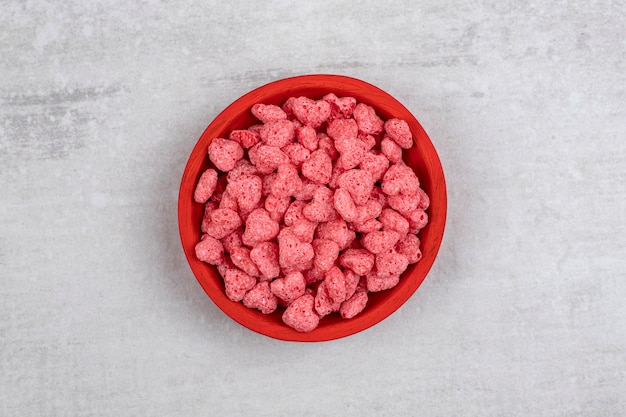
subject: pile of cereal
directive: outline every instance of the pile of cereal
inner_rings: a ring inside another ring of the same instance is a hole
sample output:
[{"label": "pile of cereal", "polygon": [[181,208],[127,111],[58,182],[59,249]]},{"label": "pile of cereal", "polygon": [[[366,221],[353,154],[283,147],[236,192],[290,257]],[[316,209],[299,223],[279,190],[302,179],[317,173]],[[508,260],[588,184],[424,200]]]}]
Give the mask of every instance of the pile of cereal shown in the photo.
[{"label": "pile of cereal", "polygon": [[290,97],[282,106],[255,104],[250,111],[261,122],[243,130],[234,130],[225,138],[214,138],[208,148],[209,158],[215,168],[208,169],[201,175],[194,194],[195,201],[205,205],[201,229],[203,235],[195,250],[197,259],[216,266],[224,281],[226,294],[229,299],[269,315],[279,307],[285,308],[281,320],[300,333],[316,329],[322,317],[337,312],[345,319],[352,318],[365,308],[369,293],[394,288],[407,266],[421,259],[420,241],[416,234],[427,224],[429,199],[413,170],[403,162],[403,151],[414,144],[407,122],[399,119],[382,120],[372,107],[351,98],[329,94],[318,100],[302,97]]}]

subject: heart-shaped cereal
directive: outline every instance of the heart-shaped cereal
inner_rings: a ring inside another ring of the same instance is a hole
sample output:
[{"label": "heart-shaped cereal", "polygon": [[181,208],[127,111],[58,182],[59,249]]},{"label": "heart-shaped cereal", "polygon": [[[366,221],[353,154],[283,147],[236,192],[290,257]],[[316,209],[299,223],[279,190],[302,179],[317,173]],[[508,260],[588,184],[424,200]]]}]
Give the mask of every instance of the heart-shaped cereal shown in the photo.
[{"label": "heart-shaped cereal", "polygon": [[330,115],[331,109],[330,103],[323,100],[315,100],[305,97],[298,97],[291,104],[293,112],[296,117],[302,124],[310,126],[313,128],[318,128],[323,122],[327,120]]},{"label": "heart-shaped cereal", "polygon": [[306,287],[306,282],[302,273],[298,271],[287,275],[282,278],[278,278],[272,281],[270,286],[272,293],[288,305],[300,296],[304,295]]},{"label": "heart-shaped cereal", "polygon": [[261,242],[268,241],[277,236],[279,232],[279,224],[270,218],[269,214],[264,208],[259,208],[252,211],[247,217],[245,230],[242,236],[242,240],[245,245],[252,247]]},{"label": "heart-shaped cereal", "polygon": [[309,243],[303,242],[290,230],[287,228],[282,230],[278,236],[279,262],[280,266],[283,271],[288,271],[287,273],[308,269],[312,263],[314,256],[314,251],[312,245]]}]

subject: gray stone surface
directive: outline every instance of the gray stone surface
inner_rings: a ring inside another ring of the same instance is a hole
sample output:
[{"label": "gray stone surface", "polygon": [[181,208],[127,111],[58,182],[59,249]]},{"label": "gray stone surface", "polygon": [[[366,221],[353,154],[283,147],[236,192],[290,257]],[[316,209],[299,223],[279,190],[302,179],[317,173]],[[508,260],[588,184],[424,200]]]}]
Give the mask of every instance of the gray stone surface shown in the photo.
[{"label": "gray stone surface", "polygon": [[[264,416],[626,416],[626,139],[626,8],[622,1],[557,1],[548,3],[505,1],[290,2],[80,1],[0,1],[0,412],[2,416],[163,416],[167,415]],[[284,76],[319,72],[349,75],[371,82],[399,98],[423,124],[440,154],[449,186],[449,219],[441,252],[428,278],[412,299],[386,321],[350,338],[319,344],[284,343],[252,333],[229,319],[205,296],[188,268],[179,243],[176,214],[178,185],[188,154],[205,127],[221,109],[250,89]]]}]

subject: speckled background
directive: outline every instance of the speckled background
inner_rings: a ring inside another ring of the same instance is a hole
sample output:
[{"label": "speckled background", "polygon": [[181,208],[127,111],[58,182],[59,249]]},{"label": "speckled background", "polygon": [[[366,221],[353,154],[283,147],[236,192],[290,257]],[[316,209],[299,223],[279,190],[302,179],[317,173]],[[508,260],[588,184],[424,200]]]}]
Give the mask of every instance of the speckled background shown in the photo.
[{"label": "speckled background", "polygon": [[[626,6],[621,1],[424,1],[208,2],[0,0],[0,396],[1,416],[458,416],[626,416]],[[250,332],[226,317],[203,293],[186,263],[178,238],[176,203],[179,182],[188,155],[200,134],[221,109],[252,88],[281,77],[320,72],[353,76],[375,84],[398,98],[422,123],[440,154],[449,188],[449,219],[440,254],[429,276],[413,298],[385,322],[349,338],[321,344],[284,343]]]}]

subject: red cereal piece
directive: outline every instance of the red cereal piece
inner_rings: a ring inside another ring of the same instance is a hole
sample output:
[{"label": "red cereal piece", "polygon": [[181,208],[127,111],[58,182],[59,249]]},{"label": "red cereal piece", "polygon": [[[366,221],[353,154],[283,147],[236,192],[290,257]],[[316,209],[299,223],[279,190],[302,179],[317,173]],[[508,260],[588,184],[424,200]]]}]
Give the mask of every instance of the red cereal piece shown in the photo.
[{"label": "red cereal piece", "polygon": [[288,163],[279,165],[277,169],[277,174],[270,187],[270,195],[274,195],[278,197],[288,197],[292,196],[301,190],[302,186],[302,181],[299,176],[298,169],[293,165]]},{"label": "red cereal piece", "polygon": [[260,310],[264,314],[270,314],[276,310],[278,303],[276,296],[271,291],[269,282],[265,281],[257,283],[254,287],[245,294],[242,301],[246,307]]},{"label": "red cereal piece", "polygon": [[372,191],[374,183],[371,173],[369,171],[357,169],[351,169],[339,175],[337,182],[337,186],[349,192],[355,204],[362,205],[368,201]]},{"label": "red cereal piece", "polygon": [[360,134],[359,132],[358,138],[365,144],[368,151],[375,147],[377,143],[377,141],[375,137],[371,135],[367,134],[365,134],[361,132]]},{"label": "red cereal piece", "polygon": [[420,239],[416,235],[412,234],[407,234],[404,238],[397,243],[394,248],[396,252],[407,257],[409,264],[412,264],[417,262],[421,259],[422,255],[420,248]]},{"label": "red cereal piece", "polygon": [[335,241],[327,239],[316,239],[311,242],[315,253],[313,263],[313,267],[320,271],[326,272],[333,266],[339,255],[339,246]]},{"label": "red cereal piece", "polygon": [[270,287],[273,294],[288,305],[298,298],[305,294],[306,284],[305,279],[302,273],[298,271],[287,275],[285,277],[276,279],[271,282]]},{"label": "red cereal piece", "polygon": [[342,318],[349,319],[354,317],[364,310],[368,300],[367,292],[363,291],[359,291],[354,294],[351,298],[345,301],[341,304],[339,312]]},{"label": "red cereal piece", "polygon": [[385,121],[384,128],[388,136],[396,142],[401,148],[408,149],[413,146],[413,140],[411,132],[409,127],[406,121],[396,118]]},{"label": "red cereal piece", "polygon": [[273,105],[267,105],[259,103],[252,106],[251,111],[254,116],[258,119],[264,123],[267,123],[275,121],[286,120],[288,115],[279,106]]},{"label": "red cereal piece", "polygon": [[242,236],[242,240],[244,244],[250,247],[255,247],[258,243],[268,241],[275,238],[279,232],[279,224],[270,218],[269,214],[264,208],[259,208],[252,211],[247,218],[244,232]]},{"label": "red cereal piece", "polygon": [[309,159],[302,164],[301,171],[303,176],[319,184],[326,184],[330,180],[332,172],[332,160],[324,150],[317,150],[312,152]]},{"label": "red cereal piece", "polygon": [[336,148],[335,149],[334,141],[327,135],[323,133],[318,133],[318,148],[325,151],[333,161],[337,159],[339,155]]},{"label": "red cereal piece", "polygon": [[346,294],[345,299],[347,300],[351,298],[356,291],[361,277],[355,273],[350,269],[344,269],[344,276],[345,280]]},{"label": "red cereal piece", "polygon": [[207,228],[207,234],[216,239],[220,239],[228,235],[241,226],[242,222],[237,212],[228,209],[219,208],[211,212],[211,221]]},{"label": "red cereal piece", "polygon": [[260,242],[250,252],[250,257],[257,267],[262,276],[260,280],[271,280],[279,276],[280,272],[280,267],[278,261],[278,246],[272,242]]},{"label": "red cereal piece", "polygon": [[261,144],[256,151],[255,157],[255,161],[251,160],[262,174],[267,174],[271,173],[283,164],[289,164],[289,158],[280,148]]},{"label": "red cereal piece", "polygon": [[380,146],[382,154],[392,163],[397,163],[402,160],[403,152],[402,148],[393,140],[386,135],[381,142]]},{"label": "red cereal piece", "polygon": [[327,239],[335,241],[338,245],[340,250],[346,249],[355,239],[356,235],[354,231],[349,229],[347,223],[341,219],[337,219],[319,225],[317,231],[317,237],[320,239]]},{"label": "red cereal piece", "polygon": [[205,204],[205,207],[202,221],[201,226],[201,232],[206,233],[207,228],[209,224],[211,221],[211,217],[210,217],[213,210],[217,209],[218,207],[217,203],[213,201],[210,201]]},{"label": "red cereal piece", "polygon": [[325,222],[337,218],[337,213],[334,208],[333,203],[333,191],[324,186],[318,186],[313,195],[312,201],[304,207],[302,213],[309,220],[315,222]]},{"label": "red cereal piece", "polygon": [[265,200],[264,207],[267,211],[271,219],[281,224],[284,215],[291,202],[290,196],[278,197],[274,195],[268,195]]},{"label": "red cereal piece", "polygon": [[351,270],[358,275],[365,275],[369,273],[373,267],[375,262],[375,258],[374,254],[365,249],[346,249],[340,257],[340,265]]},{"label": "red cereal piece", "polygon": [[334,303],[340,303],[345,301],[346,291],[345,282],[345,278],[343,273],[339,267],[333,266],[326,272],[325,277],[324,283],[326,284],[326,288],[330,297]]},{"label": "red cereal piece", "polygon": [[334,200],[334,207],[337,212],[346,222],[353,222],[358,220],[358,214],[357,207],[354,202],[349,192],[341,188],[335,189]]},{"label": "red cereal piece", "polygon": [[356,139],[358,136],[358,125],[354,119],[335,119],[329,123],[326,132],[328,136],[336,141],[343,141],[352,139]]},{"label": "red cereal piece", "polygon": [[281,148],[292,142],[295,137],[295,129],[293,123],[287,120],[278,120],[266,123],[260,131],[260,135],[262,142],[266,145]]},{"label": "red cereal piece", "polygon": [[250,256],[250,249],[242,246],[234,247],[230,252],[230,258],[234,265],[251,276],[258,277],[260,273],[256,265],[252,260]]},{"label": "red cereal piece", "polygon": [[304,162],[310,158],[310,151],[301,144],[296,142],[290,143],[282,148],[281,149],[289,158],[292,164],[299,168]]},{"label": "red cereal piece", "polygon": [[376,255],[375,263],[378,276],[390,276],[401,275],[407,268],[409,263],[407,257],[398,253],[392,248]]},{"label": "red cereal piece", "polygon": [[229,135],[229,139],[239,143],[242,147],[247,149],[252,147],[260,141],[260,136],[259,132],[248,129],[246,130],[233,130]]},{"label": "red cereal piece", "polygon": [[229,171],[234,168],[236,162],[244,157],[244,152],[240,144],[232,140],[220,138],[215,138],[210,142],[208,149],[209,158],[220,171]]},{"label": "red cereal piece", "polygon": [[352,138],[348,139],[335,140],[335,146],[340,155],[340,156],[337,162],[341,167],[347,170],[356,167],[361,161],[365,155],[369,150],[366,143],[357,138]]},{"label": "red cereal piece", "polygon": [[304,270],[309,268],[314,258],[314,251],[312,246],[310,243],[302,242],[290,229],[283,229],[278,236],[279,264],[282,270],[291,272]]},{"label": "red cereal piece", "polygon": [[238,302],[243,299],[247,291],[251,290],[255,286],[257,282],[255,278],[236,268],[230,268],[224,272],[223,278],[225,285],[225,291],[228,298],[232,301]]},{"label": "red cereal piece", "polygon": [[329,117],[331,119],[343,118],[347,118],[351,117],[355,107],[356,107],[357,101],[354,97],[344,97],[338,98],[335,94],[331,93],[323,97],[323,99],[331,104],[331,113]]},{"label": "red cereal piece", "polygon": [[400,194],[388,196],[387,200],[389,205],[394,209],[403,214],[411,212],[417,209],[419,201],[419,196],[417,193],[408,195],[401,192]]},{"label": "red cereal piece", "polygon": [[374,254],[378,254],[393,248],[400,238],[400,236],[398,232],[391,230],[386,230],[384,231],[377,231],[368,233],[363,236],[361,240],[363,247]]},{"label": "red cereal piece", "polygon": [[220,264],[222,262],[224,255],[224,249],[222,243],[218,240],[210,236],[205,234],[200,242],[196,244],[195,249],[195,253],[197,258],[201,261],[214,265]]},{"label": "red cereal piece", "polygon": [[417,209],[412,212],[406,214],[406,217],[409,223],[410,228],[409,229],[409,233],[414,233],[414,234],[418,233],[421,229],[427,225],[428,221],[428,215],[425,211],[420,209]]},{"label": "red cereal piece", "polygon": [[218,176],[216,171],[212,169],[208,169],[203,172],[196,186],[194,193],[194,201],[201,203],[206,203],[212,195],[215,190],[217,184],[217,180]]},{"label": "red cereal piece", "polygon": [[257,206],[262,196],[262,180],[258,175],[243,174],[238,176],[237,176],[235,180],[229,182],[227,189],[228,194],[234,197],[240,210],[247,213]]},{"label": "red cereal piece", "polygon": [[418,205],[418,209],[425,210],[427,210],[430,205],[430,198],[422,188],[419,188],[418,191],[419,201]]},{"label": "red cereal piece", "polygon": [[308,204],[304,201],[295,200],[297,201],[292,202],[285,213],[284,218],[284,224],[287,226],[292,226],[297,220],[306,219],[306,218],[303,214],[303,209]]},{"label": "red cereal piece", "polygon": [[341,303],[339,302],[335,302],[329,293],[326,281],[322,281],[317,290],[315,297],[315,310],[320,317],[323,317],[331,313],[339,310]]},{"label": "red cereal piece", "polygon": [[315,231],[318,223],[310,221],[306,219],[300,219],[296,220],[290,228],[293,234],[297,236],[302,242],[311,243],[314,237]]},{"label": "red cereal piece", "polygon": [[367,134],[378,134],[382,132],[384,128],[384,123],[380,117],[378,116],[373,108],[363,103],[358,103],[355,108],[353,112],[353,116],[357,123],[360,131]]},{"label": "red cereal piece", "polygon": [[234,231],[221,239],[225,252],[231,253],[234,248],[240,247],[243,245],[241,237],[243,232],[241,226]]},{"label": "red cereal piece", "polygon": [[381,230],[382,227],[382,223],[375,219],[369,219],[362,222],[352,223],[352,227],[356,232],[363,233],[369,233],[375,231]]},{"label": "red cereal piece", "polygon": [[228,209],[236,212],[237,211],[239,210],[236,198],[226,191],[224,191],[221,196],[221,199],[219,204],[219,208],[222,209]]},{"label": "red cereal piece", "polygon": [[400,279],[400,275],[385,275],[381,276],[377,274],[378,273],[374,270],[365,277],[366,281],[367,291],[372,292],[377,292],[393,288],[399,283]]},{"label": "red cereal piece", "polygon": [[394,164],[389,167],[382,179],[381,188],[384,193],[388,195],[394,195],[402,193],[408,195],[412,195],[416,194],[419,188],[419,180],[411,168],[403,164]]},{"label": "red cereal piece", "polygon": [[409,228],[409,224],[408,220],[396,211],[390,208],[386,208],[380,213],[379,219],[383,226],[383,230],[393,230],[398,232],[401,239],[408,233]]},{"label": "red cereal piece", "polygon": [[329,103],[323,100],[315,100],[305,97],[299,97],[291,102],[293,113],[296,117],[303,125],[307,125],[316,128],[320,127],[322,123],[326,121],[330,115],[331,108]]},{"label": "red cereal piece", "polygon": [[318,148],[318,140],[317,133],[314,128],[305,125],[296,129],[296,137],[299,143],[303,145],[307,149],[312,152]]},{"label": "red cereal piece", "polygon": [[314,330],[319,324],[319,318],[314,309],[314,296],[307,294],[305,294],[292,302],[287,308],[283,314],[282,317],[283,322],[290,327],[299,332],[308,332]]},{"label": "red cereal piece", "polygon": [[301,181],[303,185],[300,191],[294,194],[293,197],[297,200],[302,200],[307,201],[312,199],[315,192],[320,185],[306,178]]}]

